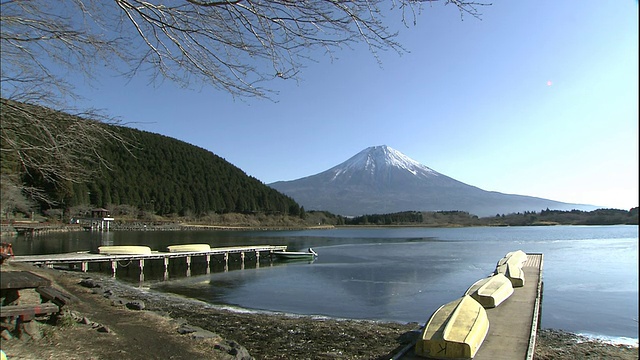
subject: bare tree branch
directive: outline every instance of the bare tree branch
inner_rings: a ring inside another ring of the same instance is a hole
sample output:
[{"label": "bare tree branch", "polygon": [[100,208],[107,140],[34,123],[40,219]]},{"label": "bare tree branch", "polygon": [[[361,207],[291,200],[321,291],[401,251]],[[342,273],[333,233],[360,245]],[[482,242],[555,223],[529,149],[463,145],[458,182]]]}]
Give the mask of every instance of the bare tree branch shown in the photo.
[{"label": "bare tree branch", "polygon": [[[305,63],[321,50],[330,57],[335,51],[364,43],[377,60],[379,51],[391,50],[400,53],[405,51],[395,39],[397,34],[384,21],[399,13],[402,24],[415,23],[424,4],[454,5],[463,15],[479,18],[478,8],[489,4],[459,0],[174,0],[9,0],[0,2],[0,82],[2,97],[0,112],[2,128],[0,156],[26,177],[34,172],[53,183],[77,181],[88,175],[81,164],[89,160],[100,162],[99,145],[102,141],[127,142],[102,124],[107,118],[93,110],[76,110],[68,105],[79,97],[67,78],[69,74],[91,81],[102,69],[97,66],[107,66],[127,76],[148,73],[152,79],[168,79],[182,86],[207,85],[239,97],[270,97],[274,93],[266,85],[275,78],[297,79]],[[10,171],[3,167],[3,182],[16,182],[9,175]],[[81,116],[81,120],[71,118],[62,112]]]},{"label": "bare tree branch", "polygon": [[[63,0],[52,2],[45,0],[16,0],[2,2],[2,48],[3,74],[28,74],[50,79],[54,75],[48,65],[53,62],[90,79],[94,73],[93,66],[99,63],[120,64],[119,69],[130,76],[149,71],[153,79],[167,78],[183,86],[194,84],[209,85],[237,96],[269,96],[270,90],[264,85],[275,77],[295,78],[306,61],[313,56],[315,50],[322,49],[329,53],[364,42],[375,57],[379,51],[390,49],[402,53],[405,49],[395,40],[396,35],[385,23],[386,17],[393,16],[399,9],[402,22],[406,24],[408,14],[414,23],[424,3],[456,6],[462,15],[479,16],[478,8],[487,4],[457,0],[398,0],[394,1],[340,0],[276,0],[260,1],[252,0],[220,1],[186,0],[161,1],[115,0],[108,2],[93,0]],[[8,75],[3,83],[3,90],[19,85],[8,80]]]}]

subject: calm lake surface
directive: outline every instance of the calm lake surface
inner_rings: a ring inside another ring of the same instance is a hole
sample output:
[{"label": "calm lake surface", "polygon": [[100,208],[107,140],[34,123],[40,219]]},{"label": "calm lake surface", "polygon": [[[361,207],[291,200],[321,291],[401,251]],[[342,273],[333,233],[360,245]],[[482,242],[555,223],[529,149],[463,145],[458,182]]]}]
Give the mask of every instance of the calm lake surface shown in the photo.
[{"label": "calm lake surface", "polygon": [[[210,274],[206,270],[206,263],[194,260],[187,278],[186,265],[171,264],[168,280],[163,280],[163,264],[145,267],[143,286],[162,292],[172,293],[223,306],[330,317],[424,323],[440,305],[460,297],[473,282],[492,273],[498,260],[508,252],[516,250],[544,254],[543,280],[542,327],[558,329],[638,344],[638,226],[554,226],[550,227],[449,228],[359,228],[293,231],[205,231],[165,232],[147,231],[98,233],[84,232],[49,235],[32,239],[17,238],[13,243],[16,254],[39,254],[97,250],[99,245],[146,245],[163,252],[170,244],[205,243],[216,246],[269,244],[289,246],[289,250],[305,250],[311,246],[320,256],[313,262],[280,262],[263,255],[258,264],[253,254],[248,254],[243,264],[238,256],[231,258],[227,269],[222,259],[213,259]],[[117,276],[124,281],[138,282],[141,276],[137,265],[126,268],[121,265]]]}]

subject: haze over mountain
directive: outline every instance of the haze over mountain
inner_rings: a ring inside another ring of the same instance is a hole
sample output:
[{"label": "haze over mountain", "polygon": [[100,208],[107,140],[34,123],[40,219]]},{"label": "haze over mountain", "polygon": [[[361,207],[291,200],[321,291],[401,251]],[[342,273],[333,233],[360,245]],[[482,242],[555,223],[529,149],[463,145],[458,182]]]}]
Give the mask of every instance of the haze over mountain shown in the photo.
[{"label": "haze over mountain", "polygon": [[367,214],[381,214],[405,211],[442,211],[459,210],[483,217],[488,216],[528,211],[555,210],[570,210],[574,209],[587,211],[596,210],[596,206],[580,204],[573,204],[529,196],[508,194],[484,190],[461,182],[437,172],[390,147],[384,145],[367,148],[339,165],[318,174],[291,181],[280,181],[268,185],[291,197],[307,210],[324,210],[344,216],[355,216]]}]

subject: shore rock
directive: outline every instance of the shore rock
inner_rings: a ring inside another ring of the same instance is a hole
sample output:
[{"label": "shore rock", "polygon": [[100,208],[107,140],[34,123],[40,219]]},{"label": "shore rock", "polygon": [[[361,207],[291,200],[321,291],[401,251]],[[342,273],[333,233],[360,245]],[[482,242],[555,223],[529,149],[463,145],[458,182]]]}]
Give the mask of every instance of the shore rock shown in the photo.
[{"label": "shore rock", "polygon": [[144,310],[145,308],[145,304],[143,301],[139,300],[133,300],[135,301],[130,301],[126,303],[126,307],[129,309],[134,310]]},{"label": "shore rock", "polygon": [[232,356],[232,359],[241,360],[254,360],[254,358],[249,354],[248,350],[236,342],[234,341],[226,340],[214,346],[215,349],[225,352],[227,354]]}]

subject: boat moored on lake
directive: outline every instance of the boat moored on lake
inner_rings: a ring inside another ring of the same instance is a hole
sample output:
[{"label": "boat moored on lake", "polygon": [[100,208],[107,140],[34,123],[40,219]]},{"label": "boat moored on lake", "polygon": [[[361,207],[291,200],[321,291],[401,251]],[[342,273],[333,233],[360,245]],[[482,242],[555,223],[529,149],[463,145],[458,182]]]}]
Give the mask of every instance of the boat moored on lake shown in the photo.
[{"label": "boat moored on lake", "polygon": [[274,251],[272,254],[280,259],[289,260],[311,260],[315,259],[318,255],[311,247],[306,252],[302,251],[293,252],[289,251]]},{"label": "boat moored on lake", "polygon": [[474,357],[488,333],[489,322],[485,308],[470,296],[466,295],[458,299],[443,305],[430,316],[415,346],[415,354],[419,356],[437,359],[470,359]]}]

